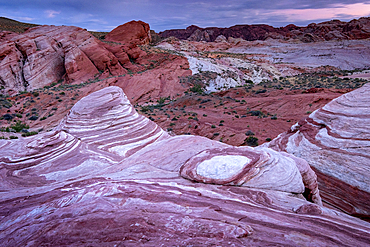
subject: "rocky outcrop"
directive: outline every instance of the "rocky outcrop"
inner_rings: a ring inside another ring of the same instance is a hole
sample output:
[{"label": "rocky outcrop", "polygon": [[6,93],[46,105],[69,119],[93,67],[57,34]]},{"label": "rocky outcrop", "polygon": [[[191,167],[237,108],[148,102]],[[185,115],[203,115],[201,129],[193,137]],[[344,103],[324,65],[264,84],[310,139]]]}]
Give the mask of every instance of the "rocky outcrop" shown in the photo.
[{"label": "rocky outcrop", "polygon": [[[136,99],[142,97],[151,98],[177,95],[187,89],[179,83],[178,77],[192,73],[186,70],[188,66],[187,60],[177,55],[154,51],[138,45],[146,45],[150,40],[149,25],[143,22],[133,21],[118,27],[106,36],[106,42],[97,39],[87,31],[77,27],[68,27],[42,26],[30,29],[22,34],[7,32],[0,32],[0,81],[1,93],[13,95],[21,91],[31,91],[58,82],[65,84],[79,84],[113,77],[128,93],[132,97]],[[147,83],[148,74],[152,78],[151,72],[158,75],[157,79]],[[133,73],[138,73],[137,77],[133,77]],[[130,78],[124,77],[130,73]],[[156,72],[151,71],[156,68]],[[155,95],[151,94],[154,90]]]},{"label": "rocky outcrop", "polygon": [[137,45],[148,45],[151,41],[151,37],[149,24],[145,23],[141,21],[131,21],[117,27],[110,32],[105,36],[105,41],[117,43],[124,45],[118,49],[122,50],[128,55],[129,59],[134,60],[138,59],[140,56],[144,56],[145,52],[140,49]]},{"label": "rocky outcrop", "polygon": [[370,207],[368,203],[370,199],[370,192],[369,185],[370,181],[369,170],[370,158],[369,154],[370,138],[369,120],[370,112],[370,84],[365,84],[363,87],[346,94],[334,100],[320,109],[314,112],[307,118],[302,120],[292,127],[290,131],[282,134],[270,143],[269,147],[279,150],[283,150],[302,158],[306,160],[314,169],[318,175],[319,187],[322,192],[323,198],[326,203],[342,210],[347,213],[361,217],[368,220],[370,219]]},{"label": "rocky outcrop", "polygon": [[20,91],[31,90],[45,86],[60,80],[64,80],[69,83],[78,82],[83,82],[96,76],[105,71],[113,75],[123,74],[126,70],[120,64],[118,58],[105,48],[103,44],[89,33],[81,28],[61,26],[60,27],[50,26],[41,26],[30,29],[22,34],[15,35],[6,33],[1,40],[0,47],[1,52],[0,57],[0,84],[8,90]]},{"label": "rocky outcrop", "polygon": [[202,41],[213,42],[221,35],[227,38],[241,38],[248,41],[259,40],[265,40],[269,38],[278,39],[298,39],[304,42],[312,42],[332,40],[341,40],[366,39],[370,37],[370,18],[364,17],[365,18],[355,19],[349,22],[342,22],[338,20],[334,20],[317,24],[313,23],[305,27],[298,27],[291,24],[285,27],[277,28],[266,25],[238,25],[227,28],[215,28],[217,27],[202,28],[195,26],[191,26],[185,29],[166,30],[158,34],[164,38],[167,38],[173,36],[179,39],[187,39],[193,41]]},{"label": "rocky outcrop", "polygon": [[170,136],[151,121],[137,114],[119,87],[108,87],[86,97],[77,103],[56,129],[50,132],[16,140],[0,140],[1,199],[0,204],[0,239],[3,246],[26,245],[32,246],[47,245],[72,245],[137,244],[154,245],[165,243],[169,245],[227,245],[244,246],[253,244],[296,245],[311,243],[316,246],[339,245],[353,245],[362,246],[370,241],[370,225],[365,222],[320,206],[318,201],[314,204],[307,201],[301,195],[305,187],[315,188],[315,175],[304,160],[264,148],[256,149],[244,147],[238,148],[197,136]]},{"label": "rocky outcrop", "polygon": [[140,45],[149,44],[151,41],[151,37],[149,24],[146,23],[141,21],[134,21],[134,20],[127,23],[121,25],[117,27],[110,32],[105,36],[105,40],[107,41],[124,43],[125,44],[133,44]]}]

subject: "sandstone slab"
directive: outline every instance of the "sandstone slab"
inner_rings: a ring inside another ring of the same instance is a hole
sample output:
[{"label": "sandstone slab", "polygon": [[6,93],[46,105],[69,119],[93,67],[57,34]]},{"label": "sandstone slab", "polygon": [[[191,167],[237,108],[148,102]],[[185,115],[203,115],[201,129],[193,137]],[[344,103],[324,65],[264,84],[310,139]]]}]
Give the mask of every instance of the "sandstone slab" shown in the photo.
[{"label": "sandstone slab", "polygon": [[[82,245],[99,246],[108,244],[141,245],[232,245],[237,246],[256,245],[301,245],[316,246],[339,245],[366,245],[370,240],[370,225],[360,220],[320,206],[315,175],[304,160],[268,149],[238,148],[197,136],[180,136],[172,137],[146,118],[137,114],[120,88],[108,87],[86,97],[75,105],[57,128],[50,132],[12,141],[0,140],[0,166],[1,182],[0,219],[1,225],[0,240],[4,246],[25,245],[31,246],[48,245]],[[311,187],[315,193],[315,204],[306,200],[301,193]],[[205,176],[213,181],[200,181],[196,176]],[[224,169],[226,173],[213,172],[217,168]],[[230,180],[237,181],[238,186],[232,185]],[[274,177],[276,171],[279,177]],[[213,185],[215,179],[218,185]]]},{"label": "sandstone slab", "polygon": [[370,154],[370,135],[369,122],[370,110],[369,93],[370,85],[366,83],[363,87],[343,95],[313,113],[308,117],[302,120],[292,127],[290,131],[284,133],[270,143],[269,147],[279,150],[284,150],[306,160],[315,170],[319,177],[319,186],[323,192],[325,202],[350,214],[357,215],[369,220],[370,210],[368,202],[370,198],[370,191],[369,187],[370,179],[369,174]]}]

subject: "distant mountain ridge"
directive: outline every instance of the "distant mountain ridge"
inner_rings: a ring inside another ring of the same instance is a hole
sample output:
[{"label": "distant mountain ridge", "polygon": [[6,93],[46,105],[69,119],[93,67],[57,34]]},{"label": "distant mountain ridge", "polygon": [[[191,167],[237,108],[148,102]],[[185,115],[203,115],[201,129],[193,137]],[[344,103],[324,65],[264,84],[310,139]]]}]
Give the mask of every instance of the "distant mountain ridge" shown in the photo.
[{"label": "distant mountain ridge", "polygon": [[25,23],[14,20],[4,17],[0,17],[0,31],[9,31],[18,33],[22,33],[28,29],[29,28],[39,26],[38,24]]},{"label": "distant mountain ridge", "polygon": [[316,24],[317,23],[312,23],[305,27],[301,27],[291,24],[284,27],[277,28],[267,25],[262,24],[256,25],[237,25],[227,28],[221,28],[213,27],[201,28],[194,25],[190,26],[185,29],[176,29],[168,30],[158,33],[163,38],[167,38],[172,36],[182,40],[215,42],[213,41],[220,40],[231,38],[241,38],[248,41],[259,40],[265,40],[269,38],[278,39],[298,39],[304,42],[312,42],[330,40],[341,40],[364,39],[370,38],[370,17],[362,17],[362,18],[352,20],[348,22],[343,22],[339,20],[333,20]]}]

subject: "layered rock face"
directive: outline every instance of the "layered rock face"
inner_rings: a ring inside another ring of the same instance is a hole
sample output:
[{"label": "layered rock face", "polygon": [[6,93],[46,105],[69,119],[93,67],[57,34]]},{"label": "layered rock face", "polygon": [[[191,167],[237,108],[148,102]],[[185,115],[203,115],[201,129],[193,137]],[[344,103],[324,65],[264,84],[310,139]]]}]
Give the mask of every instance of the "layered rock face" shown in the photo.
[{"label": "layered rock face", "polygon": [[[105,41],[98,40],[87,31],[77,27],[55,26],[43,26],[32,28],[21,34],[9,32],[0,32],[0,93],[13,95],[22,91],[31,91],[54,83],[71,84],[78,84],[98,81],[105,85],[110,85],[114,84],[124,88],[131,99],[147,100],[151,98],[174,96],[186,90],[184,86],[179,83],[178,77],[191,74],[187,69],[189,67],[187,59],[176,55],[138,47],[148,43],[150,39],[149,24],[133,21],[118,27],[108,34]],[[97,90],[89,89],[87,93]],[[153,74],[158,75],[154,80]],[[150,83],[147,78],[151,78]]]},{"label": "layered rock face", "polygon": [[[3,246],[26,245],[30,246],[51,245],[86,245],[99,246],[109,244],[142,245],[232,245],[236,246],[257,245],[306,245],[311,246],[346,245],[365,246],[370,240],[370,225],[360,220],[320,206],[320,197],[317,189],[316,176],[304,160],[266,148],[233,147],[198,136],[170,136],[151,121],[137,114],[120,88],[108,87],[85,97],[75,105],[57,128],[50,132],[12,141],[0,140],[1,199],[0,204],[0,239]],[[314,203],[309,202],[303,197],[302,192]]]},{"label": "layered rock face", "polygon": [[285,27],[277,28],[266,25],[238,25],[227,28],[215,28],[217,27],[202,28],[195,26],[190,26],[185,29],[167,30],[159,33],[163,38],[167,38],[173,36],[179,39],[187,39],[193,41],[204,41],[211,42],[222,39],[221,37],[230,38],[241,38],[248,41],[259,40],[266,40],[267,38],[280,39],[298,39],[304,42],[311,42],[333,40],[366,39],[370,37],[370,18],[366,17],[365,18],[355,19],[349,22],[342,22],[338,20],[329,21],[316,24],[312,23],[306,27],[298,27],[292,24]]},{"label": "layered rock face", "polygon": [[117,57],[111,52],[106,49],[102,43],[85,30],[77,27],[68,27],[42,26],[40,27],[32,28],[22,34],[15,35],[6,33],[1,40],[0,47],[0,84],[7,89],[16,91],[33,90],[63,79],[70,83],[77,82],[83,82],[94,77],[103,71],[108,71],[113,75],[123,74],[126,70],[120,64]]},{"label": "layered rock face", "polygon": [[318,175],[321,193],[325,202],[350,214],[358,216],[368,220],[370,215],[370,190],[369,186],[370,182],[370,154],[370,130],[369,125],[370,117],[370,84],[365,84],[363,87],[348,93],[334,100],[320,109],[314,112],[307,118],[302,120],[292,127],[290,131],[282,134],[268,145],[275,150],[283,150],[302,158],[306,160],[314,169]]}]

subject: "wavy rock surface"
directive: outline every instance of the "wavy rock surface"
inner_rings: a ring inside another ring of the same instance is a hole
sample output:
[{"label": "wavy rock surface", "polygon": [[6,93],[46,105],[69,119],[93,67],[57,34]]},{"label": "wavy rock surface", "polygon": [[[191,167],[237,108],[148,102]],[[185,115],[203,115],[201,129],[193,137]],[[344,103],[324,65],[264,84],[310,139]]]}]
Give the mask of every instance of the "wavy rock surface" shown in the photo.
[{"label": "wavy rock surface", "polygon": [[336,207],[348,213],[369,219],[370,213],[370,207],[369,203],[370,197],[370,154],[370,130],[369,126],[370,118],[370,84],[365,84],[363,87],[346,94],[334,100],[320,109],[314,112],[307,118],[301,121],[292,127],[290,131],[282,134],[270,143],[269,147],[279,150],[284,150],[298,157],[305,159],[315,170],[319,178],[319,186],[324,199],[327,203]]},{"label": "wavy rock surface", "polygon": [[[3,246],[26,245],[30,246],[51,245],[80,245],[99,246],[109,244],[140,245],[232,245],[237,246],[256,245],[306,245],[310,246],[351,245],[363,246],[370,242],[370,225],[360,220],[320,206],[315,175],[304,160],[265,148],[255,149],[246,147],[238,148],[197,136],[179,136],[171,137],[153,123],[135,112],[120,88],[108,87],[86,97],[76,104],[56,129],[48,133],[22,139],[8,141],[0,139],[0,172],[1,176],[0,225],[0,239]],[[306,201],[301,193],[310,188],[314,194],[311,198],[316,204]]]}]

